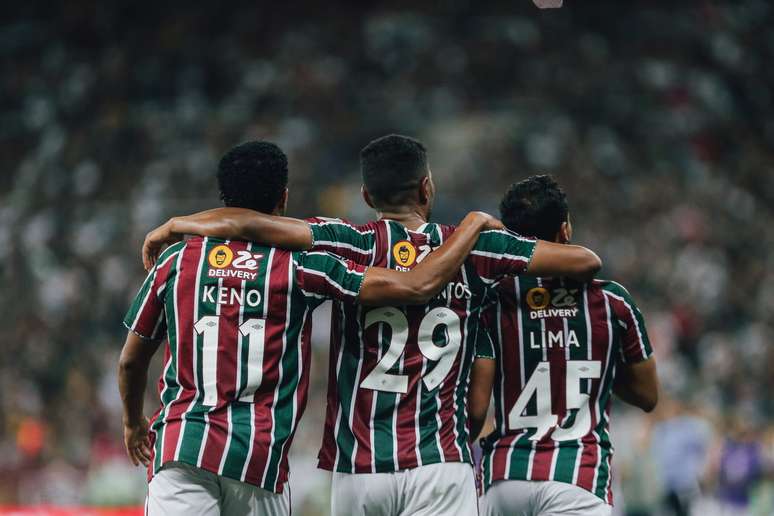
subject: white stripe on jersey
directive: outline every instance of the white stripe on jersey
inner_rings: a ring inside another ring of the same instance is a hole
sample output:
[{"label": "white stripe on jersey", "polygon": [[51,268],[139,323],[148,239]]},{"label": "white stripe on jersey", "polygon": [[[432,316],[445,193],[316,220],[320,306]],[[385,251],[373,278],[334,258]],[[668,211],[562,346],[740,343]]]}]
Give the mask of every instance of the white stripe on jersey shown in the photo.
[{"label": "white stripe on jersey", "polygon": [[[354,292],[346,289],[331,278],[326,274],[322,272],[316,270],[310,269],[306,269],[299,265],[298,270],[299,270],[312,275],[324,278],[326,282],[341,292],[348,295],[355,297],[357,296],[357,292]],[[351,272],[362,276],[363,273],[353,270]]]},{"label": "white stripe on jersey", "polygon": [[309,223],[311,224],[324,226],[325,225],[336,225],[343,226],[347,229],[357,233],[361,235],[366,235],[375,233],[373,229],[365,230],[360,230],[355,226],[344,222],[340,219],[334,218],[320,217],[316,217],[323,221],[321,222],[318,221]]},{"label": "white stripe on jersey", "polygon": [[[271,272],[275,250],[274,248],[271,248],[266,261],[266,268],[264,276],[265,281],[263,298],[263,319],[267,319],[269,302]],[[245,480],[248,466],[252,461],[255,436],[255,404],[251,402],[250,407],[251,411],[250,424],[250,436],[246,458],[240,478],[243,482]]]},{"label": "white stripe on jersey", "polygon": [[285,355],[287,347],[287,332],[290,319],[292,292],[294,284],[294,270],[292,262],[292,254],[288,252],[288,261],[287,265],[288,269],[288,280],[287,292],[285,297],[287,306],[285,317],[285,323],[282,335],[282,348],[278,365],[278,379],[274,390],[274,394],[270,412],[272,414],[271,423],[271,438],[268,450],[266,462],[261,480],[261,485],[265,485],[266,479],[272,456],[272,449],[276,440],[276,435],[275,430],[276,426],[274,417],[280,389],[284,376],[284,372],[282,358]]},{"label": "white stripe on jersey", "polygon": [[[176,367],[176,383],[178,386],[178,391],[175,399],[164,407],[164,412],[158,417],[162,422],[166,422],[171,404],[173,404],[178,400],[183,390],[180,386],[180,380],[179,375],[180,371],[179,364],[180,339],[179,334],[179,325],[177,319],[179,313],[178,308],[178,291],[180,263],[184,254],[185,246],[177,253],[176,270],[173,287],[173,313],[172,321],[175,329],[176,351],[175,355]],[[172,363],[171,355],[165,367],[163,376],[164,380],[164,386],[159,396],[160,400],[164,400],[164,396],[168,389],[166,378]],[[162,432],[160,448],[162,456],[164,451],[165,446],[164,442],[165,436],[164,427],[162,427]],[[153,470],[154,476],[157,472],[156,465],[156,457],[154,457]],[[158,460],[160,467],[162,459],[160,457]]]},{"label": "white stripe on jersey", "polygon": [[323,246],[346,249],[355,252],[359,254],[368,255],[372,254],[372,249],[365,250],[350,244],[342,242],[334,241],[321,240],[317,240],[313,242],[315,246]]},{"label": "white stripe on jersey", "polygon": [[603,291],[605,295],[608,295],[620,301],[625,305],[631,316],[634,322],[642,355],[644,359],[648,358],[647,352],[645,348],[644,342],[638,320],[630,304],[622,297],[606,291]]},{"label": "white stripe on jersey", "polygon": [[192,400],[181,416],[181,423],[180,430],[174,456],[175,460],[179,460],[179,455],[187,421],[187,415],[197,400],[199,390],[197,370],[197,354],[196,350],[197,336],[195,325],[199,317],[199,295],[201,271],[202,266],[206,252],[208,238],[204,237],[202,240],[200,256],[196,271],[196,278],[194,294],[193,316],[192,320],[193,324],[191,328],[193,349],[192,358],[192,368],[195,390],[197,394]]},{"label": "white stripe on jersey", "polygon": [[[340,402],[336,401],[336,420],[333,438],[334,442],[333,444],[336,451],[333,470],[338,472],[338,465],[340,456],[338,443],[337,440],[339,433],[343,411]],[[339,349],[336,367],[336,385],[338,385],[338,377],[339,377],[345,344],[344,338],[346,333],[343,329],[344,327],[344,318],[343,309],[339,310],[340,316],[340,326],[342,329],[339,345]]]}]

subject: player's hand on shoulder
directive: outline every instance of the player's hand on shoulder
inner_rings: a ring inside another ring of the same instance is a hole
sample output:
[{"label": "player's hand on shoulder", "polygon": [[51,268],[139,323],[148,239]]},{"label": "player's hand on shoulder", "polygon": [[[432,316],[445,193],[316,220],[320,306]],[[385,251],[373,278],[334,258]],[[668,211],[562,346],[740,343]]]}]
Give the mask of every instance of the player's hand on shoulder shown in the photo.
[{"label": "player's hand on shoulder", "polygon": [[504,226],[500,220],[485,212],[479,211],[471,211],[463,220],[463,224],[467,222],[469,223],[478,224],[482,231],[489,230],[499,230],[504,229]]},{"label": "player's hand on shoulder", "polygon": [[136,466],[140,464],[147,466],[150,462],[152,458],[151,447],[148,430],[149,426],[148,419],[144,417],[135,424],[124,424],[124,441],[127,454],[134,465]]},{"label": "player's hand on shoulder", "polygon": [[159,255],[165,246],[181,241],[183,236],[172,231],[173,223],[173,219],[171,219],[148,233],[145,238],[142,249],[142,258],[144,266],[147,272],[154,266]]}]

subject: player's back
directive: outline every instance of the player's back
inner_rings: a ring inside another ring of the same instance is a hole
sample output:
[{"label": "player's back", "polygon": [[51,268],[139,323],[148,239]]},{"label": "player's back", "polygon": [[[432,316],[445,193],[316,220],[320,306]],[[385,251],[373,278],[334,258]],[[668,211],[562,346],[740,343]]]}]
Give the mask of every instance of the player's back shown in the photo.
[{"label": "player's back", "polygon": [[[489,285],[497,279],[500,268],[508,267],[519,272],[528,262],[535,242],[504,232],[484,232],[476,246],[493,250],[489,253],[475,249],[454,280],[426,305],[370,308],[348,303],[333,303],[327,416],[323,444],[320,454],[320,467],[343,473],[368,473],[400,470],[441,462],[471,462],[465,407],[469,372],[473,360],[479,310]],[[311,222],[316,249],[329,250],[370,265],[407,271],[444,241],[455,229],[451,226],[427,224],[412,232],[396,221],[382,220],[358,227],[336,220],[319,219]],[[520,256],[515,247],[505,248],[515,251],[506,257],[492,241],[524,242],[525,250]]]},{"label": "player's back", "polygon": [[[287,446],[305,406],[308,379],[310,307],[295,281],[297,254],[246,242],[226,241],[210,238],[195,238],[171,247],[160,256],[157,266],[144,285],[146,292],[127,317],[127,325],[132,329],[152,326],[155,335],[166,330],[168,337],[164,369],[159,384],[161,407],[152,424],[155,457],[149,474],[154,474],[165,463],[172,460],[184,462],[212,472],[261,486],[270,491],[280,492],[287,477]],[[153,324],[142,319],[160,314],[164,317]],[[160,302],[162,310],[154,310],[149,305]]]},{"label": "player's back", "polygon": [[494,390],[496,427],[494,432],[486,439],[483,472],[485,488],[498,480],[553,480],[579,485],[611,504],[610,465],[612,449],[608,431],[613,384],[617,364],[644,360],[652,353],[642,318],[626,290],[617,283],[599,280],[584,285],[570,280],[517,277],[502,282],[499,287],[499,302],[486,311],[485,320],[492,338],[494,356],[497,362]]}]

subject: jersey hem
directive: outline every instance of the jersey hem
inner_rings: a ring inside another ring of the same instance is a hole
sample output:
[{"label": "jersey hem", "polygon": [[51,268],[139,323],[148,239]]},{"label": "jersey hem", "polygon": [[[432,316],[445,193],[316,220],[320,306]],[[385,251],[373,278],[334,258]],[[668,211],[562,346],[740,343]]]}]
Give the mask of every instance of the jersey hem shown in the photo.
[{"label": "jersey hem", "polygon": [[435,464],[450,463],[450,464],[463,463],[474,467],[472,460],[467,460],[462,459],[458,460],[430,460],[414,466],[399,468],[392,468],[380,471],[374,471],[372,468],[366,469],[354,467],[354,471],[350,470],[348,471],[335,469],[333,464],[318,461],[317,468],[335,473],[356,474],[393,473],[415,469],[423,466],[427,466]]},{"label": "jersey hem", "polygon": [[609,503],[605,497],[600,496],[592,491],[584,487],[571,482],[565,482],[567,481],[553,479],[547,480],[532,480],[525,478],[516,478],[508,476],[507,477],[497,478],[493,478],[488,482],[484,482],[484,493],[486,493],[492,486],[495,482],[504,481],[516,481],[539,482],[556,482],[576,487],[589,493],[601,500],[607,505],[612,507],[614,503]]},{"label": "jersey hem", "polygon": [[[196,464],[191,461],[187,461],[179,458],[178,459],[168,460],[161,463],[156,474],[167,464],[174,462],[183,463],[188,465],[216,475],[220,477],[228,478],[234,480],[257,487],[271,493],[278,494],[282,494],[283,492],[286,481],[277,484],[277,489],[270,489],[263,485],[247,481],[240,478],[224,474],[219,472],[215,469],[207,468]],[[149,482],[156,475],[150,474],[147,482]],[[278,472],[283,473],[282,468]],[[284,476],[287,477],[287,473],[286,471]]]}]

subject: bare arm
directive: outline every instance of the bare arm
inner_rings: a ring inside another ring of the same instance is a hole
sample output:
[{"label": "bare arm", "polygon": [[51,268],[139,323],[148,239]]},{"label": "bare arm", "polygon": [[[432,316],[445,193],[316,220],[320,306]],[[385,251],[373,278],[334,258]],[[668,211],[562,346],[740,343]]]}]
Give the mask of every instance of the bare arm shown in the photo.
[{"label": "bare arm", "polygon": [[374,267],[368,268],[359,297],[359,302],[365,305],[424,304],[441,291],[455,276],[475,244],[481,231],[485,229],[498,229],[502,226],[499,221],[482,212],[470,212],[446,242],[427,256],[422,262],[417,264],[411,271],[404,272]]},{"label": "bare arm", "polygon": [[657,406],[659,386],[656,369],[655,357],[651,357],[645,361],[629,364],[620,364],[616,372],[614,387],[614,393],[621,399],[627,403],[640,408],[646,412],[650,412]]},{"label": "bare arm", "polygon": [[602,261],[593,251],[581,246],[555,243],[539,240],[536,245],[534,253],[526,272],[531,275],[538,276],[558,276],[572,278],[583,282],[591,280],[602,267]]},{"label": "bare arm", "polygon": [[477,358],[474,362],[471,370],[470,387],[468,398],[468,408],[470,432],[470,439],[473,443],[482,432],[485,422],[489,407],[495,373],[495,360],[487,358]]},{"label": "bare arm", "polygon": [[124,436],[126,450],[129,457],[136,466],[140,463],[147,465],[151,458],[150,441],[148,435],[148,422],[143,413],[143,402],[149,364],[153,355],[159,347],[160,341],[149,341],[141,338],[129,331],[119,359],[118,384],[123,406],[123,414]]},{"label": "bare arm", "polygon": [[304,250],[312,248],[312,237],[310,227],[304,220],[261,213],[250,209],[225,207],[213,209],[186,216],[174,217],[161,226],[147,234],[142,251],[143,263],[147,271],[152,266],[163,246],[179,241],[187,234],[198,235],[237,240],[247,240],[292,250]]}]

